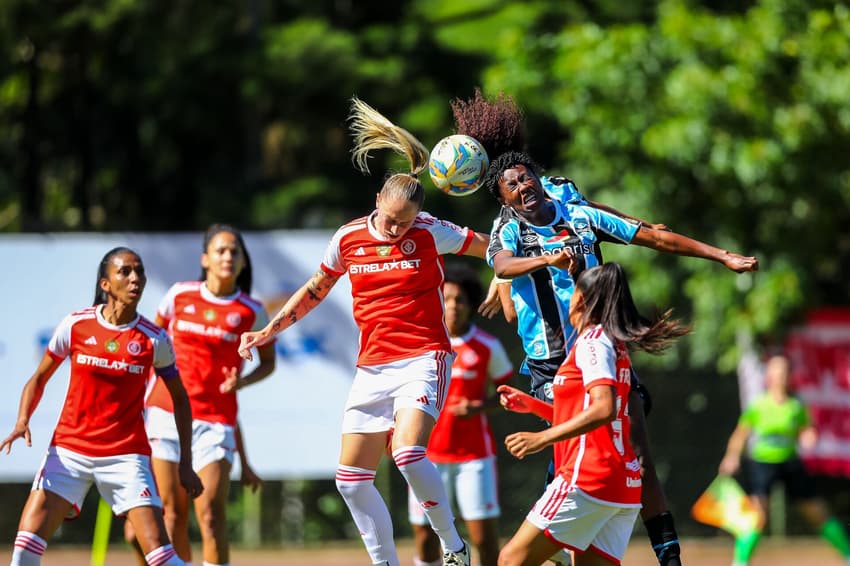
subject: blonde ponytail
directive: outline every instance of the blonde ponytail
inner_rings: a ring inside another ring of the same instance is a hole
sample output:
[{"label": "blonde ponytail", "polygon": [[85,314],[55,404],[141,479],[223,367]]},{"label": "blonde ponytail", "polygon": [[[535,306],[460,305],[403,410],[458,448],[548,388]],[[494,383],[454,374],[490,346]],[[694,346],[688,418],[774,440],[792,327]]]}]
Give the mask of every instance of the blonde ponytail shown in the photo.
[{"label": "blonde ponytail", "polygon": [[411,167],[410,174],[417,177],[427,167],[429,156],[429,151],[414,135],[393,123],[376,110],[366,103],[355,97],[352,100],[352,108],[349,117],[351,123],[350,128],[355,142],[355,146],[352,152],[352,162],[364,173],[368,173],[369,169],[367,160],[369,152],[374,149],[390,149],[395,152],[406,157]]}]

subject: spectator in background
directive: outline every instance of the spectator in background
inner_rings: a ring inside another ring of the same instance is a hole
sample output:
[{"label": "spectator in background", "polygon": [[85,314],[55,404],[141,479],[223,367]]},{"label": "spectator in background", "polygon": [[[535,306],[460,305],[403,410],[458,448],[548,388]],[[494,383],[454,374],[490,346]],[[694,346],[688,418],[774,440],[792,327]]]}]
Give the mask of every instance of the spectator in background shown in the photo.
[{"label": "spectator in background", "polygon": [[[487,417],[487,412],[499,408],[498,394],[491,394],[491,384],[498,386],[507,382],[513,374],[513,367],[500,341],[471,322],[474,309],[483,300],[483,289],[477,273],[466,265],[454,263],[446,266],[443,293],[446,323],[455,357],[451,371],[452,375],[445,406],[438,419],[428,446],[428,456],[436,465],[450,499],[454,499],[461,517],[465,522],[470,541],[477,550],[481,566],[496,566],[499,549],[498,518],[500,514],[498,495],[495,441]],[[409,514],[416,546],[415,566],[436,566],[441,565],[439,539],[428,524],[420,503],[410,491],[409,496]]]},{"label": "spectator in background", "polygon": [[784,484],[787,495],[796,502],[803,517],[850,563],[850,541],[842,523],[831,514],[824,500],[816,496],[814,479],[806,472],[798,452],[798,445],[805,450],[814,446],[817,436],[804,404],[789,393],[789,361],[784,355],[773,355],[765,365],[765,392],[753,400],[743,412],[728,442],[726,452],[719,466],[720,474],[734,475],[741,467],[741,460],[749,440],[747,486],[751,501],[760,512],[761,520],[757,530],[737,538],[735,544],[733,566],[746,566],[755,550],[767,517],[770,489],[778,480]]},{"label": "spectator in background", "polygon": [[95,484],[100,494],[117,516],[125,515],[134,526],[147,563],[153,566],[179,566],[184,564],[169,541],[162,514],[160,497],[150,466],[150,452],[142,416],[146,379],[153,369],[174,407],[177,441],[184,450],[177,464],[175,481],[189,497],[197,497],[205,489],[192,468],[190,406],[176,366],[173,348],[166,332],[136,312],[147,280],[141,258],[129,248],[120,247],[110,250],[99,263],[93,306],[71,313],[58,325],[36,370],[23,389],[17,422],[12,433],[0,443],[0,451],[10,452],[13,441],[22,437],[31,446],[29,422],[48,382],[65,358],[70,359],[70,380],[64,404],[49,447],[21,515],[11,562],[11,566],[39,566],[49,538],[66,518],[75,518],[91,485]]}]

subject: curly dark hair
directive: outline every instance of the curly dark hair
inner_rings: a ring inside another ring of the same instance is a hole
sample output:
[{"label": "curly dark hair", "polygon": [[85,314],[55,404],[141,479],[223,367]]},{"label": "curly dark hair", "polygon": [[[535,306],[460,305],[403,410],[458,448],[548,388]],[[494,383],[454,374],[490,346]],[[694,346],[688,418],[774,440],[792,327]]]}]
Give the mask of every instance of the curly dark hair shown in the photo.
[{"label": "curly dark hair", "polygon": [[456,126],[456,133],[472,137],[481,143],[491,160],[508,151],[522,152],[525,148],[525,134],[524,115],[511,96],[501,92],[494,100],[489,100],[484,97],[480,88],[476,87],[472,98],[465,100],[457,98],[450,102]]},{"label": "curly dark hair", "polygon": [[487,188],[491,195],[498,200],[501,197],[498,184],[505,170],[509,169],[517,165],[522,165],[539,176],[542,172],[541,168],[528,154],[517,151],[509,151],[500,155],[491,161],[482,181],[482,185]]}]

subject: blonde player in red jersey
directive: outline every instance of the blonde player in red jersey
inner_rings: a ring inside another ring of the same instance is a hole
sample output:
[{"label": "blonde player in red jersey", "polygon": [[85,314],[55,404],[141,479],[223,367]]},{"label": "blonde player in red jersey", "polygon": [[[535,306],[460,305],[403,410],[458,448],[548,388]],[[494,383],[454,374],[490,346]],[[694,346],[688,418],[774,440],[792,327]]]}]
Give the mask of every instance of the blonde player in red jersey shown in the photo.
[{"label": "blonde player in red jersey", "polygon": [[[192,447],[194,467],[206,487],[204,494],[193,501],[201,535],[204,566],[228,565],[230,561],[226,514],[230,472],[235,452],[239,451],[244,482],[257,487],[259,480],[248,465],[240,445],[236,391],[265,378],[273,372],[275,365],[274,343],[269,343],[259,347],[259,363],[249,374],[239,377],[243,361],[237,350],[241,333],[262,328],[268,323],[268,317],[261,303],[250,297],[252,274],[250,259],[240,232],[229,225],[216,224],[209,227],[204,235],[201,259],[201,280],[176,283],[168,291],[158,307],[156,322],[167,330],[173,342],[182,378],[190,400],[193,418],[193,434]],[[165,389],[157,382],[148,396],[146,426],[153,453],[154,472],[163,494],[166,523],[178,554],[188,562],[191,558],[188,499],[176,487],[181,448],[177,441],[172,405]]]},{"label": "blonde player in red jersey", "polygon": [[191,414],[188,400],[176,367],[172,344],[163,330],[136,312],[147,280],[141,258],[129,248],[118,247],[108,252],[100,263],[93,306],[70,314],[57,327],[35,372],[24,387],[17,422],[12,433],[0,443],[0,451],[10,452],[13,441],[22,437],[31,447],[30,419],[48,382],[65,358],[70,358],[70,381],[64,405],[47,452],[22,513],[11,561],[12,566],[39,566],[49,538],[66,518],[75,518],[92,482],[116,515],[126,515],[135,527],[147,563],[153,566],[184,565],[169,541],[162,516],[160,499],[150,464],[150,448],[145,433],[142,415],[146,379],[152,368],[164,385],[174,405],[180,444],[188,449],[179,463],[179,482],[191,498],[204,491],[201,482],[192,469],[191,454],[188,450],[191,440]]},{"label": "blonde player in red jersey", "polygon": [[[501,513],[498,498],[495,441],[486,415],[488,411],[499,408],[498,395],[490,395],[491,384],[502,385],[513,376],[513,367],[501,343],[498,339],[472,323],[474,308],[482,301],[483,291],[478,274],[468,266],[455,263],[446,266],[443,290],[446,323],[456,357],[452,365],[452,376],[445,405],[429,441],[428,456],[436,465],[450,498],[454,500],[461,517],[465,522],[470,541],[477,551],[481,566],[496,566],[499,549],[498,518]],[[409,517],[412,524],[417,553],[414,559],[414,566],[435,566],[440,564],[439,540],[429,526],[419,501],[410,493],[409,498]]]},{"label": "blonde player in red jersey", "polygon": [[453,354],[443,315],[443,254],[469,254],[483,259],[489,237],[422,212],[425,189],[417,177],[427,167],[428,151],[417,139],[356,98],[351,116],[356,145],[352,157],[364,172],[370,149],[389,148],[407,157],[412,172],[390,175],[377,195],[375,212],[340,227],[329,243],[319,270],[302,288],[298,289],[263,330],[243,334],[239,352],[250,360],[250,348],[268,343],[276,335],[301,319],[325,298],[341,276],[348,274],[352,290],[354,319],[361,332],[356,372],[343,416],[341,453],[336,478],[337,486],[357,526],[373,564],[399,566],[389,511],[374,485],[375,472],[386,447],[391,427],[395,429],[391,446],[394,461],[419,500],[443,547],[444,565],[469,565],[469,549],[458,533],[444,487],[432,462],[426,457],[427,442],[447,395]]},{"label": "blonde player in red jersey", "polygon": [[499,557],[499,566],[541,564],[561,548],[572,549],[574,566],[621,564],[641,503],[641,468],[630,443],[629,399],[631,374],[628,347],[633,346],[651,353],[660,353],[676,338],[688,333],[690,329],[669,318],[669,311],[653,322],[642,317],[635,307],[625,274],[619,264],[609,263],[583,271],[576,279],[576,289],[571,299],[569,317],[578,337],[553,382],[554,406],[507,386],[501,386],[502,403],[507,409],[519,412],[531,412],[552,423],[551,428],[538,432],[519,432],[509,435],[505,441],[508,450],[520,459],[553,444],[557,476],[537,502],[513,537],[502,550]]}]

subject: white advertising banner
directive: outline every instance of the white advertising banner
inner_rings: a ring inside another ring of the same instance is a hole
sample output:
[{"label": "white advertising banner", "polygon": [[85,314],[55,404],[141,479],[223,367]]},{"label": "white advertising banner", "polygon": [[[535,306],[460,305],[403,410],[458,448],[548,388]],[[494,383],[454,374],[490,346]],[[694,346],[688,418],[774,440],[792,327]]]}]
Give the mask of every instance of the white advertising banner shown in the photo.
[{"label": "white advertising banner", "polygon": [[[153,320],[160,299],[175,281],[195,280],[200,276],[201,233],[157,234],[105,233],[91,234],[0,235],[0,265],[6,266],[0,284],[0,363],[3,384],[0,402],[0,439],[9,435],[16,421],[21,390],[34,371],[57,324],[66,314],[92,304],[99,261],[110,248],[125,245],[141,255],[149,278],[139,310]],[[250,462],[263,479],[308,478],[333,478],[337,465],[342,411],[353,373],[357,350],[358,333],[351,314],[351,299],[348,279],[343,277],[321,305],[277,338],[277,370],[264,381],[239,391],[240,420]],[[253,296],[264,302],[270,316],[319,268],[323,253],[332,233],[323,231],[274,231],[244,234],[253,267]],[[33,444],[29,449],[23,440],[16,441],[10,454],[0,454],[0,481],[31,481],[51,438],[68,387],[67,361],[48,383],[42,399],[30,422]]]}]

